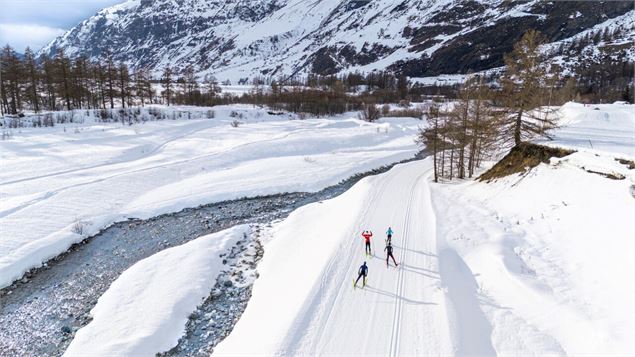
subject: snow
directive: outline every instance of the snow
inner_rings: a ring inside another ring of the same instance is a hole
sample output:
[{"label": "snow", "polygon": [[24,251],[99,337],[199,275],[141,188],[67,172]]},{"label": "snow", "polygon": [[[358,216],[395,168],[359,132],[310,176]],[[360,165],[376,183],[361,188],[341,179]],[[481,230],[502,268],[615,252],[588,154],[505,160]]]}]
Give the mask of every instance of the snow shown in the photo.
[{"label": "snow", "polygon": [[224,253],[242,237],[250,232],[249,225],[240,225],[217,233],[201,237],[180,246],[167,249],[138,262],[124,272],[99,299],[96,306],[91,310],[92,321],[86,326],[80,329],[63,356],[85,356],[89,355],[110,356],[154,356],[156,353],[166,351],[175,346],[183,333],[189,315],[208,295],[223,267],[222,260],[218,258],[219,254]]},{"label": "snow", "polygon": [[[269,115],[265,110],[247,106],[214,107],[216,119],[166,120],[133,125],[93,123],[58,125],[53,128],[34,128],[15,130],[12,139],[0,142],[0,152],[3,169],[0,173],[0,226],[3,232],[0,247],[0,287],[8,285],[29,269],[64,251],[71,245],[115,222],[129,218],[146,218],[202,204],[243,197],[295,191],[317,191],[358,173],[411,157],[419,150],[413,140],[420,120],[391,118],[373,124],[354,119],[355,113],[331,118],[294,120],[292,115]],[[167,111],[191,113],[193,118],[204,118],[209,108],[172,107]],[[242,123],[237,129],[229,125],[235,119]],[[83,227],[83,234],[78,234],[77,224]]]},{"label": "snow", "polygon": [[444,86],[449,85],[459,85],[463,83],[468,79],[468,75],[464,74],[445,74],[431,77],[413,77],[409,79],[413,84],[417,84],[423,86],[429,86],[440,85]]},{"label": "snow", "polygon": [[[628,189],[635,181],[635,175],[610,157],[581,152],[538,166],[525,177],[511,176],[490,184],[471,182],[454,186],[436,186],[433,191],[435,210],[439,216],[445,217],[443,224],[437,224],[438,238],[443,241],[443,253],[461,257],[457,264],[465,267],[463,277],[471,281],[473,294],[481,301],[480,309],[487,318],[491,333],[490,339],[497,354],[631,355],[634,351],[632,343],[634,290],[632,275],[634,268],[632,257],[635,252],[632,237],[634,229],[635,202]],[[603,171],[620,172],[628,177],[624,180],[613,180],[584,171],[593,165]]]},{"label": "snow", "polygon": [[635,106],[623,103],[607,104],[582,104],[570,102],[561,107],[556,114],[560,119],[561,127],[554,132],[554,140],[541,142],[550,145],[571,148],[578,150],[586,150],[597,151],[607,154],[612,153],[625,158],[630,157],[635,159]]},{"label": "snow", "polygon": [[[619,103],[600,105],[566,104],[559,109],[561,126],[548,144],[577,149],[576,153],[541,164],[526,173],[513,175],[488,183],[470,180],[433,184],[431,158],[398,165],[385,173],[364,178],[339,197],[301,207],[263,232],[264,252],[247,308],[229,336],[215,348],[214,355],[633,355],[634,250],[635,172],[614,159],[633,157],[633,105]],[[13,166],[2,175],[3,231],[11,228],[14,247],[0,246],[15,256],[25,251],[24,259],[5,267],[4,273],[39,255],[20,228],[29,224],[33,232],[55,232],[34,242],[43,249],[61,249],[77,206],[93,225],[132,215],[143,217],[215,200],[290,190],[316,190],[356,172],[410,156],[416,150],[412,141],[419,120],[388,118],[372,125],[346,116],[299,121],[267,114],[257,108],[234,106],[217,108],[216,119],[154,122],[128,127],[100,124],[82,125],[80,133],[63,133],[60,128],[25,130],[2,144],[2,159]],[[207,295],[220,268],[218,256],[249,228],[241,226],[161,252],[136,264],[115,281],[91,313],[95,320],[79,331],[66,354],[149,355],[173,347],[184,330],[186,318]],[[387,226],[394,228],[393,241],[398,267],[387,267],[382,249]],[[363,260],[369,263],[368,286],[354,290],[352,283]],[[362,230],[373,230],[373,257],[364,256]],[[242,125],[232,129],[230,111],[243,113]]]},{"label": "snow", "polygon": [[[302,207],[273,229],[273,239],[265,245],[265,254],[258,268],[260,277],[254,284],[250,303],[229,337],[216,347],[215,355],[375,355],[398,354],[406,355],[437,354],[447,355],[452,353],[445,310],[444,294],[438,283],[438,264],[435,254],[434,224],[435,216],[431,208],[429,187],[430,161],[426,160],[396,166],[385,174],[364,179],[338,198]],[[390,224],[394,231],[395,256],[401,268],[387,268],[383,256],[383,234]],[[353,289],[351,280],[357,277],[356,271],[365,259],[369,265],[369,284],[363,289]],[[361,231],[373,230],[375,257],[365,258]]]},{"label": "snow", "polygon": [[[562,108],[564,126],[556,131],[556,143],[581,150],[533,169],[526,174],[509,176],[490,183],[469,180],[446,184],[431,183],[432,159],[402,164],[381,175],[365,178],[340,197],[302,207],[272,228],[248,307],[230,335],[216,347],[214,355],[467,355],[632,355],[633,318],[635,247],[633,240],[635,205],[632,195],[635,173],[614,158],[628,156],[632,149],[632,107],[621,104],[599,106],[600,110],[569,103]],[[389,225],[394,229],[395,255],[400,268],[386,267],[382,251],[383,233]],[[353,289],[352,282],[362,261],[369,261],[369,284],[363,289]],[[360,233],[368,228],[374,232],[374,257],[365,258]],[[599,143],[595,150],[580,146],[580,136]],[[614,180],[589,171],[624,176],[623,180]]]}]

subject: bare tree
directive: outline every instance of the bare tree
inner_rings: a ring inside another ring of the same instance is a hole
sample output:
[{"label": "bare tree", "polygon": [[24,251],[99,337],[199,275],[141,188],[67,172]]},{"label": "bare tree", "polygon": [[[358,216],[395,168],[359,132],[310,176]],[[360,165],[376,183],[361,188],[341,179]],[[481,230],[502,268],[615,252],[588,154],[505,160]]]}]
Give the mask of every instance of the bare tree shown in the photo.
[{"label": "bare tree", "polygon": [[110,100],[110,106],[112,110],[114,107],[114,99],[115,95],[114,88],[114,84],[116,76],[116,70],[112,55],[109,51],[106,54],[106,75],[108,87],[108,96]]},{"label": "bare tree", "polygon": [[508,109],[508,116],[506,138],[513,139],[514,145],[519,145],[523,139],[534,135],[549,137],[548,131],[556,127],[557,123],[554,116],[550,115],[548,108],[540,109],[543,101],[545,87],[543,82],[546,72],[543,66],[543,57],[538,47],[543,41],[542,35],[534,30],[529,30],[514,47],[513,51],[505,56],[506,72],[501,78],[502,86],[502,99],[504,104]]},{"label": "bare tree", "polygon": [[27,89],[29,100],[33,108],[36,113],[40,111],[39,97],[38,93],[39,73],[35,59],[34,53],[32,51],[29,47],[27,47],[24,54],[24,66],[26,74],[28,78],[28,85]]},{"label": "bare tree", "polygon": [[164,94],[166,98],[167,104],[169,107],[172,93],[172,89],[173,81],[172,76],[173,74],[172,69],[168,64],[164,69],[163,75],[161,79],[164,89]]},{"label": "bare tree", "polygon": [[118,77],[117,75],[120,96],[121,100],[122,108],[125,108],[126,98],[130,97],[129,96],[130,88],[130,77],[128,69],[129,68],[123,63],[119,65],[118,72]]}]

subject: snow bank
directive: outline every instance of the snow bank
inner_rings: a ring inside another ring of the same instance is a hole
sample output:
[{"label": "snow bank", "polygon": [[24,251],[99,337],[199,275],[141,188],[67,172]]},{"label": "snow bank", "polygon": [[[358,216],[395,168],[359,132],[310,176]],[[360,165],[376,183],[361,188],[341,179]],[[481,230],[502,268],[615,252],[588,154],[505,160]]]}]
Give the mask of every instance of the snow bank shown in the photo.
[{"label": "snow bank", "polygon": [[219,345],[215,354],[230,354],[243,355],[250,354],[275,355],[287,343],[286,336],[290,333],[296,319],[300,319],[304,310],[309,309],[312,292],[316,284],[326,278],[321,274],[329,263],[335,249],[354,234],[351,218],[356,217],[361,211],[370,186],[367,179],[363,179],[344,194],[334,199],[302,207],[295,211],[271,233],[274,238],[264,246],[266,253],[258,267],[260,278],[255,282],[252,297],[246,310],[229,338]]},{"label": "snow bank", "polygon": [[[167,120],[131,125],[92,123],[61,125],[51,128],[22,129],[14,131],[13,139],[0,142],[0,158],[3,168],[0,173],[0,287],[4,287],[30,269],[66,250],[70,245],[114,222],[132,217],[146,218],[202,204],[248,196],[273,194],[288,191],[317,191],[355,174],[411,157],[419,150],[413,140],[420,120],[401,118],[369,123],[355,119],[353,114],[321,119],[293,120],[293,115],[269,115],[266,110],[244,105],[213,107],[215,119]],[[204,117],[210,108],[171,107],[162,109],[181,113],[194,112],[193,117]],[[236,129],[229,124],[235,119],[241,123]]]},{"label": "snow bank", "polygon": [[[634,262],[635,202],[630,191],[635,179],[635,173],[608,156],[579,152],[567,157],[552,160],[551,165],[541,164],[525,176],[517,175],[500,179],[493,183],[470,182],[453,186],[433,186],[435,209],[444,220],[437,225],[438,236],[446,250],[454,252],[464,261],[467,276],[474,280],[481,301],[481,306],[493,328],[491,338],[498,354],[632,355],[633,307],[635,296],[633,281]],[[618,173],[627,177],[622,180],[613,180],[585,170],[590,168],[602,172]]]},{"label": "snow bank", "polygon": [[196,239],[180,246],[167,249],[138,262],[124,272],[100,298],[91,312],[93,319],[88,325],[79,330],[65,353],[65,356],[152,356],[159,352],[166,351],[177,345],[178,340],[184,332],[188,316],[208,296],[223,265],[219,254],[225,252],[241,238],[250,231],[249,226],[241,225],[230,229]]}]

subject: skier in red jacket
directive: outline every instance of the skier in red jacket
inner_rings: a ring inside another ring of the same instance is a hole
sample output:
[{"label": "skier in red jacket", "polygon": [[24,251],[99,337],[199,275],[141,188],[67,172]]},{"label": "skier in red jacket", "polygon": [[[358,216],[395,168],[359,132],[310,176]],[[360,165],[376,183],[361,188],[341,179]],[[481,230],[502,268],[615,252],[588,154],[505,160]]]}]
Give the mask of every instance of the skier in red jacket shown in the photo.
[{"label": "skier in red jacket", "polygon": [[365,249],[366,255],[370,255],[372,254],[371,249],[371,245],[370,238],[373,236],[372,231],[364,231],[362,234],[363,239],[364,237],[365,243]]}]

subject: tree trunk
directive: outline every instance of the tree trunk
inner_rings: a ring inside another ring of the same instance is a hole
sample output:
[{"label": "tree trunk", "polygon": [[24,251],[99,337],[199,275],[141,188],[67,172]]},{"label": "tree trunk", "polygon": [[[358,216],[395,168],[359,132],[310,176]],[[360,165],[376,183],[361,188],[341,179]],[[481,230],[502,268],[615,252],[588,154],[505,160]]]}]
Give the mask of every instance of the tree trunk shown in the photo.
[{"label": "tree trunk", "polygon": [[514,138],[515,146],[519,146],[521,142],[521,134],[522,118],[523,110],[521,109],[518,113],[515,121],[514,132]]}]

